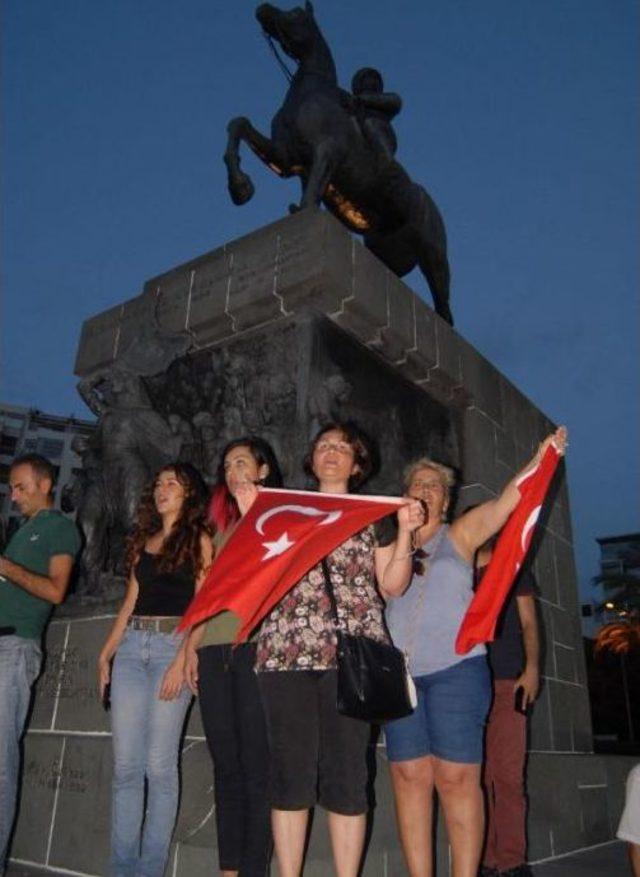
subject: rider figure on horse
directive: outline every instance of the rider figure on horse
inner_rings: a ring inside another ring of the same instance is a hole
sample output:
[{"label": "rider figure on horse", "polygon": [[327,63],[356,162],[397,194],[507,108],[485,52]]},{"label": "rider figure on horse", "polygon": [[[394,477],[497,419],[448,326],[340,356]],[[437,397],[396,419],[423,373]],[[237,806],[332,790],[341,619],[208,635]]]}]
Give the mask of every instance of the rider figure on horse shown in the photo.
[{"label": "rider figure on horse", "polygon": [[356,71],[351,81],[352,96],[348,94],[347,107],[355,116],[364,137],[377,153],[382,154],[390,161],[394,158],[397,148],[397,139],[391,121],[402,109],[402,99],[398,94],[390,92],[385,93],[382,75],[377,69],[366,67]]}]

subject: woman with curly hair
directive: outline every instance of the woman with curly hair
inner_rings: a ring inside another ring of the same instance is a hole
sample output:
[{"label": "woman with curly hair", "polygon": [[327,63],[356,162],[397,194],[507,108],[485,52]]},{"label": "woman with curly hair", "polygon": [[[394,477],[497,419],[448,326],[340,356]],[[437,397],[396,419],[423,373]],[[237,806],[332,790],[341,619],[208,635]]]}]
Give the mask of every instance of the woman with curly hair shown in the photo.
[{"label": "woman with curly hair", "polygon": [[[257,644],[253,640],[233,646],[239,627],[239,618],[233,613],[226,610],[195,628],[190,637],[186,665],[187,682],[199,696],[203,725],[214,766],[216,815],[220,877],[264,877],[268,872],[272,848],[268,791],[269,754],[264,716],[254,669]],[[282,479],[275,455],[269,444],[258,436],[244,436],[229,443],[222,452],[209,512],[216,529],[215,543],[218,551],[232,534],[241,516],[246,510],[246,495],[252,498],[257,484],[268,487],[282,487]]]},{"label": "woman with curly hair", "polygon": [[[199,586],[212,559],[212,546],[206,524],[206,488],[200,474],[188,463],[175,463],[160,470],[140,501],[136,526],[127,545],[128,584],[125,599],[98,658],[98,686],[102,699],[111,684],[112,737],[114,753],[110,877],[163,877],[177,810],[179,786],[178,767],[180,738],[191,694],[185,683],[184,669],[186,641],[174,635],[177,623]],[[147,782],[146,810],[144,814],[145,778]]]}]

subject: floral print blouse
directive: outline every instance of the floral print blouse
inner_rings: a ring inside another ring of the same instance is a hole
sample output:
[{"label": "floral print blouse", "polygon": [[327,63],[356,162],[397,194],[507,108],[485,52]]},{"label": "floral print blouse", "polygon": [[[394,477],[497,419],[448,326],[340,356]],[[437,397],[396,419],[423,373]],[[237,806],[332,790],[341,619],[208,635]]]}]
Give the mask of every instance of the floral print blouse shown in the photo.
[{"label": "floral print blouse", "polygon": [[[256,671],[323,670],[336,668],[336,646],[335,623],[326,591],[322,565],[318,564],[310,570],[274,608],[264,621],[258,633]],[[375,584],[374,555],[376,544],[374,527],[370,526],[346,540],[326,558],[336,599],[340,629],[353,635],[364,635],[380,642],[390,643],[384,620],[384,604]]]}]

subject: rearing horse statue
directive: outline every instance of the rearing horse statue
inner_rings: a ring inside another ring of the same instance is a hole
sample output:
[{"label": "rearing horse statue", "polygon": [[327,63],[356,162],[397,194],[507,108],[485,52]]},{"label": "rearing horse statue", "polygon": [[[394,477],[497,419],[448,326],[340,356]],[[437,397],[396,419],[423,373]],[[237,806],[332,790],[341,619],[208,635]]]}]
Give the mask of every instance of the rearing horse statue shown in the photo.
[{"label": "rearing horse statue", "polygon": [[302,197],[297,209],[319,206],[321,202],[351,230],[363,234],[365,245],[400,278],[418,265],[428,282],[437,314],[453,325],[449,302],[450,279],[444,223],[436,205],[423,187],[413,182],[400,164],[373,146],[365,136],[349,106],[350,96],[340,89],[331,52],[315,20],[311,3],[306,1],[305,6],[283,11],[267,3],[257,7],[256,16],[266,35],[277,42],[285,53],[297,63],[284,103],[273,119],[270,139],[259,133],[245,117],[234,118],[228,125],[228,142],[224,158],[227,166],[229,191],[234,204],[243,205],[253,196],[254,188],[250,178],[240,167],[239,144],[244,140],[262,161],[282,177],[300,176],[302,184]]}]

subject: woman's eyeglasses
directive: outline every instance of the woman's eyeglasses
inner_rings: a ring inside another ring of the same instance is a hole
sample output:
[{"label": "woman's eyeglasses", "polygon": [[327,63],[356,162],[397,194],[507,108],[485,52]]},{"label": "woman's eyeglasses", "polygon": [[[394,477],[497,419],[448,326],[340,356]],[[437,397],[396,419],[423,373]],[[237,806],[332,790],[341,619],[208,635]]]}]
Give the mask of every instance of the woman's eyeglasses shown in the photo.
[{"label": "woman's eyeglasses", "polygon": [[326,452],[332,450],[344,455],[353,453],[353,448],[347,441],[342,441],[332,442],[328,440],[320,439],[315,446],[315,451],[322,452]]}]

